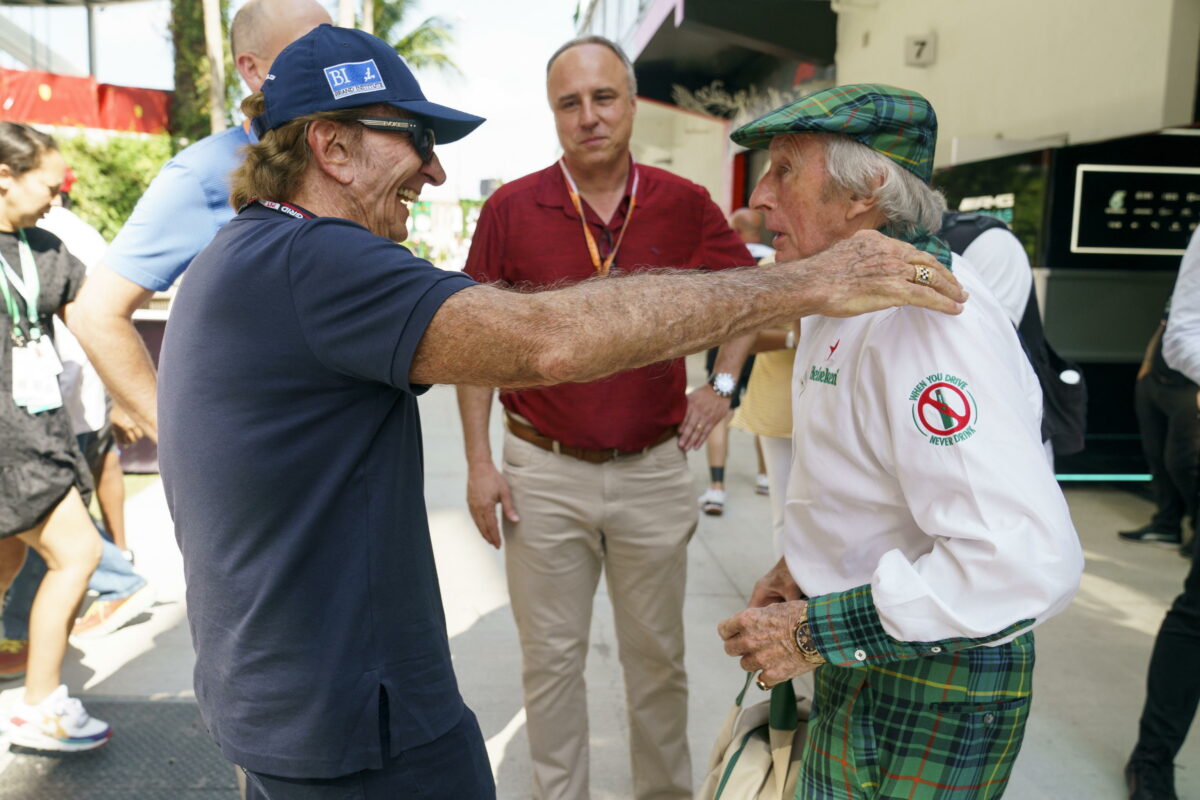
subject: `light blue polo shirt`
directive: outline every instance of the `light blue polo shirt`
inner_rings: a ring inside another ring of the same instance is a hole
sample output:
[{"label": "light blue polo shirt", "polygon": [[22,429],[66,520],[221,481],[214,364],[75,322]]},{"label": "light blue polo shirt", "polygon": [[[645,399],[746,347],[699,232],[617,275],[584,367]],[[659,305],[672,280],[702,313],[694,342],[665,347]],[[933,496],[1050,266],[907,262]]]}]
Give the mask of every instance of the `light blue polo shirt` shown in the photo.
[{"label": "light blue polo shirt", "polygon": [[138,202],[133,212],[107,250],[104,262],[110,269],[145,289],[162,292],[169,288],[195,257],[234,215],[235,211],[229,204],[230,174],[242,161],[240,148],[258,141],[240,125],[200,140],[182,151],[165,164]]}]

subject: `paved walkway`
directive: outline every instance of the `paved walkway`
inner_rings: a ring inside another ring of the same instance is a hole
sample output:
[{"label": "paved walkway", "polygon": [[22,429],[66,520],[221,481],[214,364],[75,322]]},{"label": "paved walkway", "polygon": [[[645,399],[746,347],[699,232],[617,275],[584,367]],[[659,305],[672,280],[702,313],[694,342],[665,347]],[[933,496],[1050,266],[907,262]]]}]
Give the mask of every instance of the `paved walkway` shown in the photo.
[{"label": "paved walkway", "polygon": [[[1148,516],[1150,504],[1131,493],[1109,487],[1068,488],[1067,494],[1087,558],[1087,571],[1077,599],[1068,611],[1039,629],[1034,711],[1008,796],[1017,800],[1121,800],[1120,772],[1133,740],[1151,642],[1166,606],[1180,588],[1187,564],[1172,551],[1118,542],[1113,531],[1141,524]],[[128,501],[129,537],[141,568],[157,586],[159,600],[151,612],[108,637],[70,650],[65,679],[90,704],[110,710],[129,703],[113,742],[84,763],[0,753],[0,798],[83,800],[107,798],[233,798],[231,774],[212,755],[203,737],[184,736],[194,722],[176,707],[191,699],[192,652],[184,615],[182,569],[159,484],[154,484]],[[464,464],[453,389],[437,386],[422,401],[427,459],[426,492],[456,668],[465,697],[479,716],[497,777],[501,799],[529,797],[529,766],[519,679],[519,650],[507,599],[502,556],[482,542],[464,508]],[[690,551],[686,618],[691,694],[689,728],[698,785],[713,736],[740,684],[738,666],[724,654],[714,630],[717,621],[741,609],[755,579],[772,563],[767,499],[753,494],[754,456],[751,440],[736,430],[731,437],[728,511],[722,518],[703,517]],[[593,798],[606,800],[630,797],[627,724],[610,606],[604,597],[597,600],[587,676],[590,700]],[[1181,755],[1178,780],[1181,797],[1200,797],[1200,736],[1194,736]],[[189,754],[209,767],[171,783],[168,776],[185,774],[174,766]],[[148,737],[140,727],[168,717],[181,733]],[[53,778],[67,769],[86,778],[93,768],[95,780],[73,783],[70,795]],[[706,472],[703,454],[691,456],[699,495]]]}]

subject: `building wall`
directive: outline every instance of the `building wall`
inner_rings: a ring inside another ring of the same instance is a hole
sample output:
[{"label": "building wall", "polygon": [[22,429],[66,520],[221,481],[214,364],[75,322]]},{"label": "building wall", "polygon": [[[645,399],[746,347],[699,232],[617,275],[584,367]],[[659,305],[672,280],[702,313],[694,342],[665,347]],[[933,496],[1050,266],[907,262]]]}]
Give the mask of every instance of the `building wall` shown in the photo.
[{"label": "building wall", "polygon": [[610,38],[628,50],[631,46],[635,28],[641,16],[652,0],[591,0],[583,2],[577,31],[579,35],[599,34]]},{"label": "building wall", "polygon": [[[1193,121],[1200,35],[1200,0],[887,0],[834,0],[839,13],[837,82],[886,82],[915,89],[930,98],[938,112],[940,124],[939,165],[951,163],[956,143],[961,161],[1022,149],[1019,140],[1052,140],[1046,143],[1078,143],[1150,131]],[[929,66],[905,66],[905,39],[936,33],[936,62]]]}]

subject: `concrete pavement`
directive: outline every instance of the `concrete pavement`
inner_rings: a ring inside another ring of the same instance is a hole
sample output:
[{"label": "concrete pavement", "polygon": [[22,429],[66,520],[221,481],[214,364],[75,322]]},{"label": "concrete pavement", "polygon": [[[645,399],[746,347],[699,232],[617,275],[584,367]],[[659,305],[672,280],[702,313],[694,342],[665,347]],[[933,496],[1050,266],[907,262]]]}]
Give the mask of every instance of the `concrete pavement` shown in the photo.
[{"label": "concrete pavement", "polygon": [[[1123,490],[1094,485],[1066,491],[1087,558],[1087,571],[1077,599],[1068,611],[1040,628],[1033,715],[1008,796],[1020,800],[1119,800],[1122,796],[1121,768],[1133,742],[1150,647],[1165,608],[1181,587],[1187,563],[1171,550],[1119,542],[1113,532],[1145,522],[1151,504]],[[465,473],[453,388],[436,386],[421,401],[426,447],[426,494],[456,668],[464,696],[479,715],[502,799],[529,797],[530,773],[520,686],[520,653],[507,599],[502,557],[477,534],[463,504]],[[754,494],[754,452],[749,436],[733,431],[728,469],[729,504],[723,517],[703,517],[689,554],[689,581],[685,618],[691,691],[689,729],[697,786],[702,778],[712,738],[741,684],[736,662],[724,655],[714,629],[717,621],[743,608],[753,582],[773,561],[767,499]],[[128,501],[129,539],[138,557],[138,568],[154,581],[159,597],[152,611],[110,636],[71,648],[64,677],[84,702],[175,703],[191,700],[192,651],[184,616],[182,571],[160,487],[157,483]],[[612,617],[602,584],[595,608],[587,674],[591,731],[593,798],[629,798],[628,733]],[[1200,736],[1193,736],[1179,758],[1179,796],[1200,798]],[[0,798],[51,796],[28,787],[20,790],[6,782],[30,756],[0,753]],[[697,496],[705,484],[706,466],[702,452],[691,457]],[[234,793],[210,784],[204,797],[235,797]],[[498,453],[500,428],[492,425]]]}]

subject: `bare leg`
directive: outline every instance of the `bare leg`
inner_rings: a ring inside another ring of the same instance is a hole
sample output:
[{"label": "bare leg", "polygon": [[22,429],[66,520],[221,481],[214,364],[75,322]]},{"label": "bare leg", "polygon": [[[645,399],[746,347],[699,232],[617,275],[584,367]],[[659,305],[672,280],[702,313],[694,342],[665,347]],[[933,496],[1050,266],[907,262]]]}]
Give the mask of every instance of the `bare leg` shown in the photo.
[{"label": "bare leg", "polygon": [[711,489],[724,490],[724,471],[728,454],[729,423],[732,417],[731,411],[713,427],[706,442],[706,450],[711,479],[710,483]]},{"label": "bare leg", "polygon": [[0,540],[0,603],[4,595],[23,566],[26,552],[26,546],[17,536],[11,536]]},{"label": "bare leg", "polygon": [[115,448],[110,448],[101,459],[98,472],[94,475],[97,499],[102,520],[115,545],[122,550],[128,549],[126,544],[123,506],[125,499],[123,472],[118,454]]},{"label": "bare leg", "polygon": [[36,706],[61,684],[61,666],[66,652],[68,635],[78,606],[86,589],[89,578],[100,560],[100,539],[76,489],[72,488],[41,525],[18,536],[23,542],[37,551],[46,562],[48,570],[35,597],[30,617],[30,641],[24,703]]},{"label": "bare leg", "polygon": [[754,442],[757,460],[757,475],[767,475],[767,469],[762,447],[761,441],[758,435],[754,435]]}]

